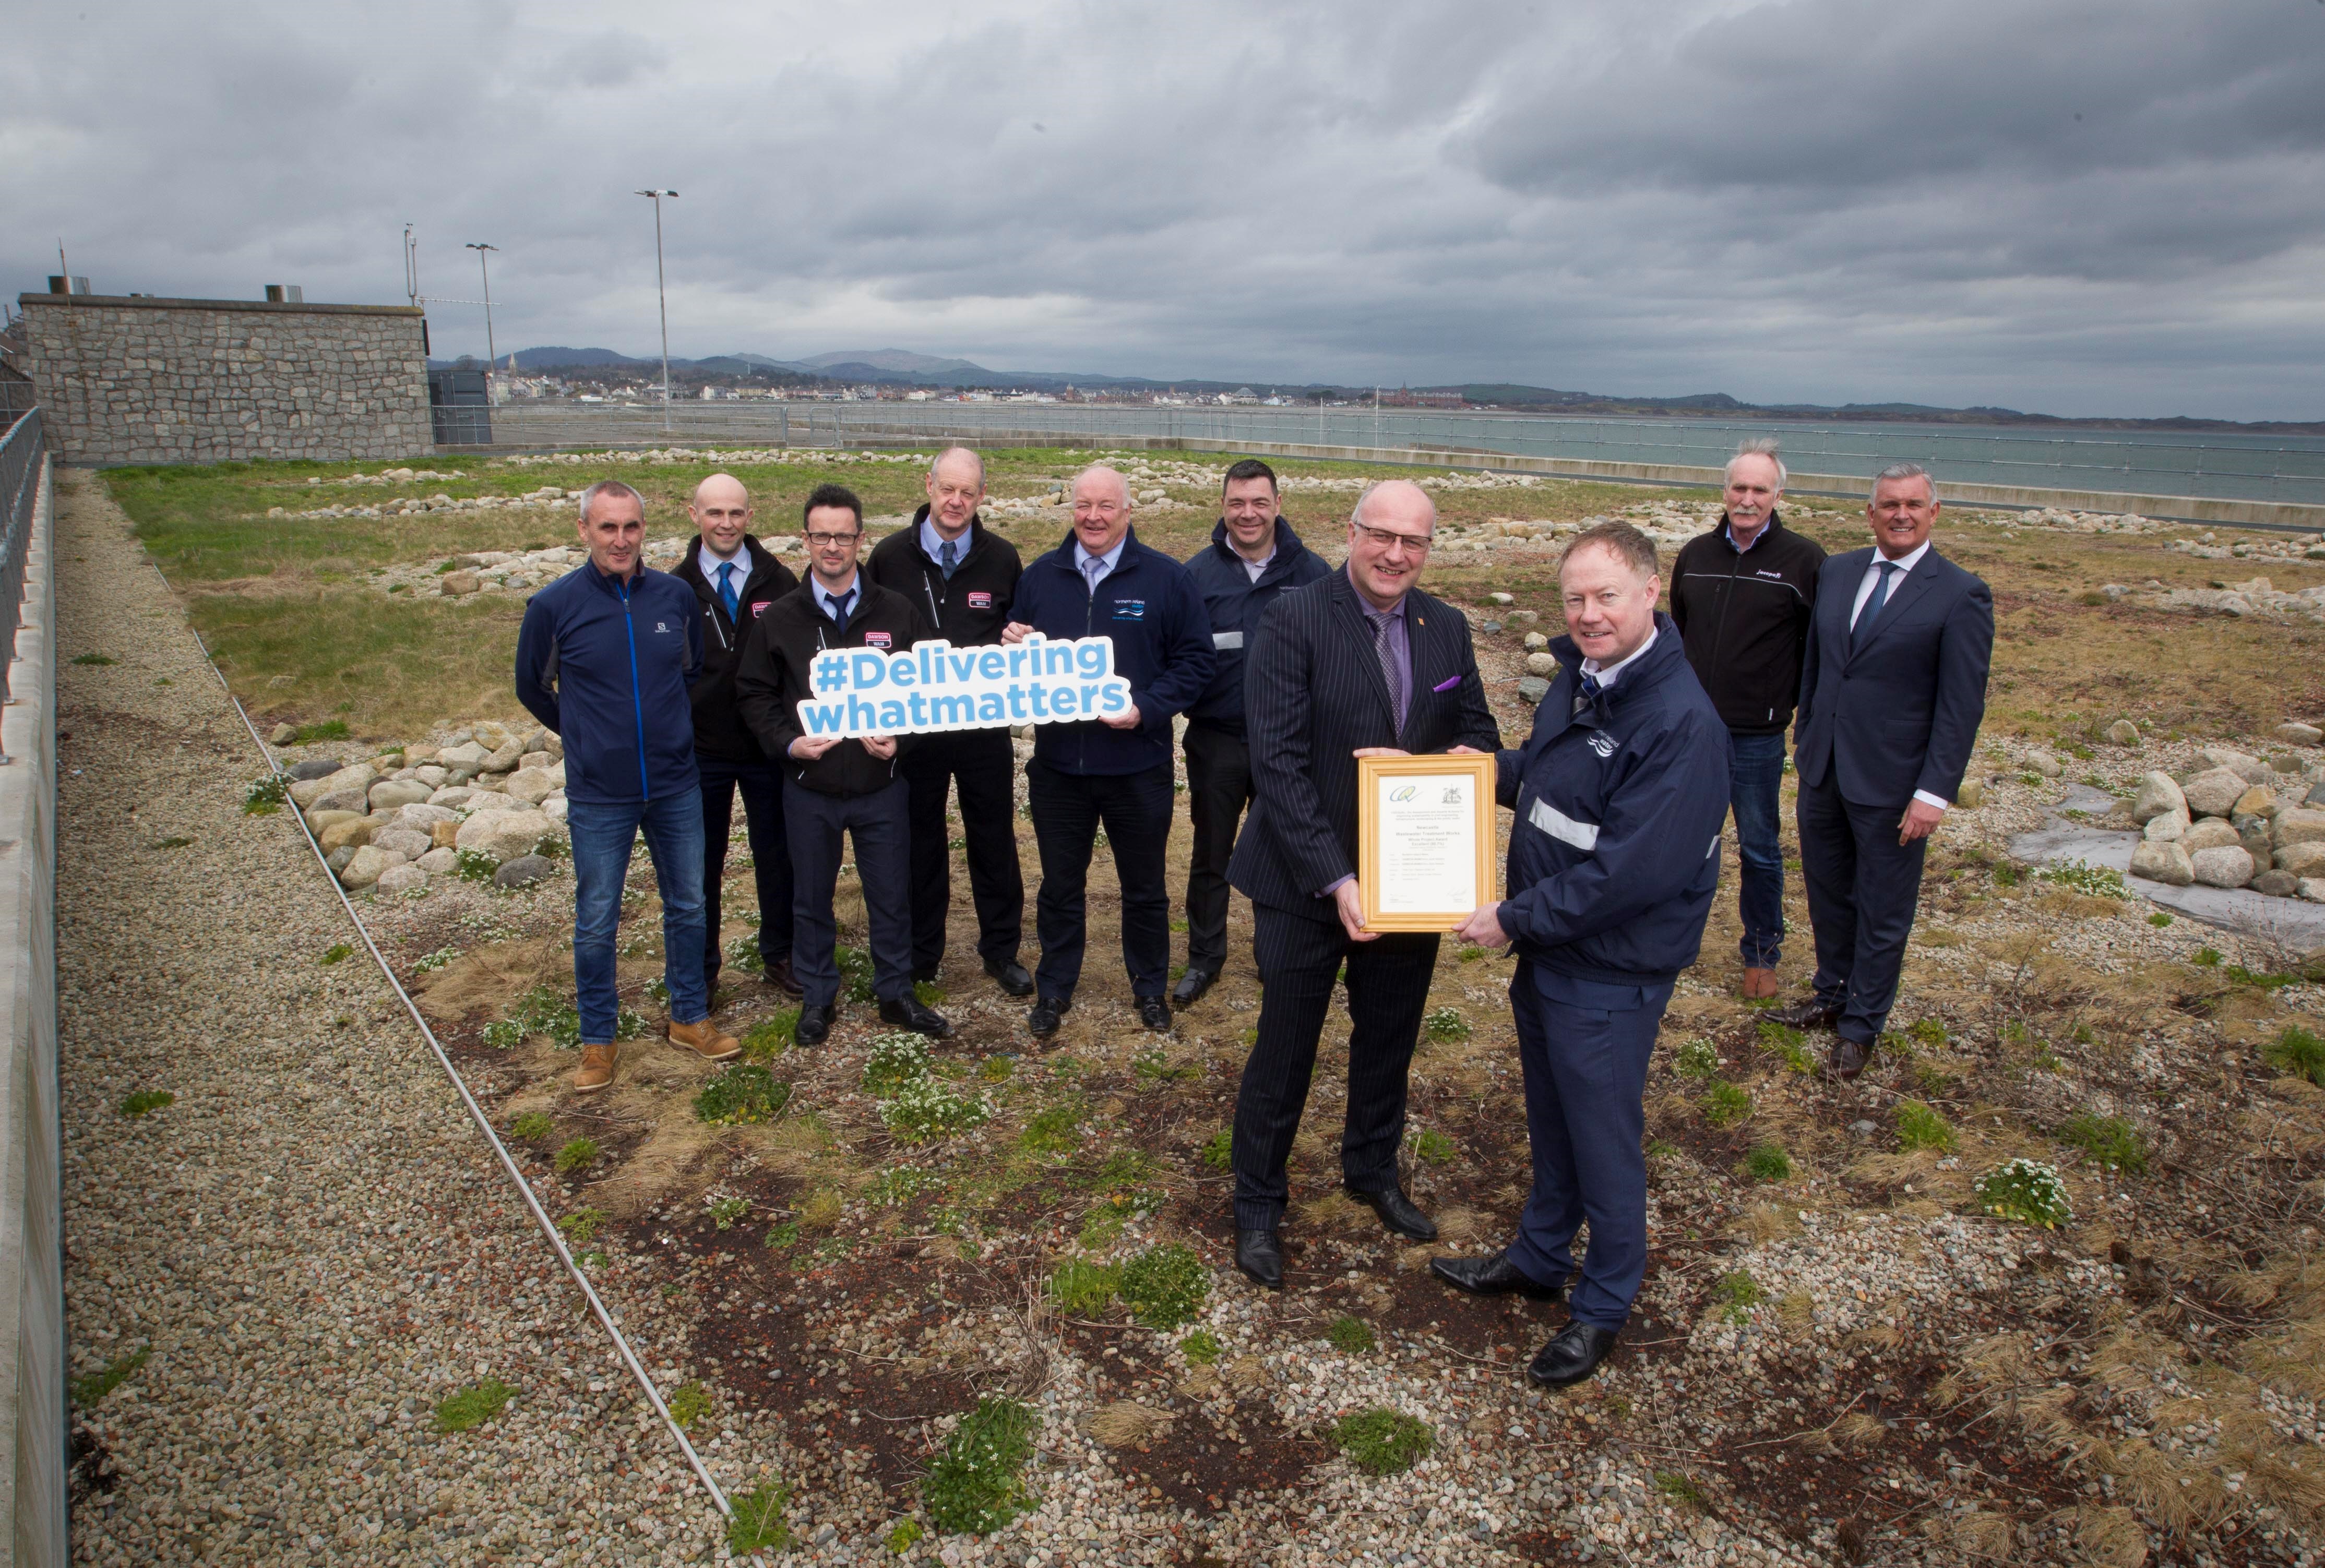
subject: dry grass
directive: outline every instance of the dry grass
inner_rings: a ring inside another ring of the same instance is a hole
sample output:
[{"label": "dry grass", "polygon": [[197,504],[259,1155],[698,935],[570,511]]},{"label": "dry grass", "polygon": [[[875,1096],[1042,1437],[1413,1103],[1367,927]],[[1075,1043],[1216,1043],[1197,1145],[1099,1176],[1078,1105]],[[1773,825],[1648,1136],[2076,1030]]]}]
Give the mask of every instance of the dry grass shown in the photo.
[{"label": "dry grass", "polygon": [[1246,1355],[1237,1358],[1225,1366],[1222,1376],[1227,1385],[1240,1394],[1248,1395],[1256,1393],[1272,1386],[1274,1379],[1260,1357]]},{"label": "dry grass", "polygon": [[1103,1407],[1088,1416],[1085,1426],[1090,1436],[1107,1448],[1123,1448],[1145,1445],[1166,1434],[1173,1420],[1168,1413],[1131,1400],[1117,1400]]}]

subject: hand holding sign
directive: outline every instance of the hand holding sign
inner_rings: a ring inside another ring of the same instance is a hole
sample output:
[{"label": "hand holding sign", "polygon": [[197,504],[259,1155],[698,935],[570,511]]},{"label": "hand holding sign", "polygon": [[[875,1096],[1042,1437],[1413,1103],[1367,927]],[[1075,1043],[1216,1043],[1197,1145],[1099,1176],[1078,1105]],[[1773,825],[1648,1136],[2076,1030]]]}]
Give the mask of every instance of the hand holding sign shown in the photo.
[{"label": "hand holding sign", "polygon": [[862,738],[875,756],[891,754],[874,748],[873,739],[892,746],[894,735],[1091,720],[1125,729],[1142,722],[1126,682],[1114,672],[1109,637],[1051,640],[1031,632],[1006,645],[957,649],[939,639],[895,652],[873,648],[825,650],[809,666],[814,696],[798,703],[801,729],[806,740]]}]

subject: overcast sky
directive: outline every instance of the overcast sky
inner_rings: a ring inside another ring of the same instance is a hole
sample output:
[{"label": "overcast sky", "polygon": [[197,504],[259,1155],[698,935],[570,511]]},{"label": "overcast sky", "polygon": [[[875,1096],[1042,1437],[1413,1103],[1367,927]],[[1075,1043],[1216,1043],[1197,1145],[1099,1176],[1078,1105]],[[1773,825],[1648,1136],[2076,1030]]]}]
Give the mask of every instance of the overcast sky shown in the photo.
[{"label": "overcast sky", "polygon": [[1004,368],[1416,385],[1486,379],[1643,395],[1723,391],[1756,401],[1917,401],[2089,414],[2325,419],[2325,7],[2321,0],[1551,1],[1529,5],[1376,3],[794,4],[155,4],[6,0],[0,73],[0,250],[8,291],[45,287],[58,235],[98,291],[255,298],[267,281],[301,282],[309,300],[402,303],[401,231],[415,223],[437,352],[484,350],[473,239],[493,243],[496,342],[657,349],[653,209],[633,189],[665,186],[671,348],[681,355],[904,347]]}]

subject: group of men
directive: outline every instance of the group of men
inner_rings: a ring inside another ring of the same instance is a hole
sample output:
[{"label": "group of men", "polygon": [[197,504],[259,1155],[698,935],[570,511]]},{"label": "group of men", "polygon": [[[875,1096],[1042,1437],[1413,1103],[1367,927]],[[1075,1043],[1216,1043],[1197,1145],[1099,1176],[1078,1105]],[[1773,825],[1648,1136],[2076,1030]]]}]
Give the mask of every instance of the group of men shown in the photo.
[{"label": "group of men", "polygon": [[[1569,543],[1559,569],[1567,633],[1552,645],[1561,668],[1522,747],[1502,746],[1462,613],[1419,587],[1437,520],[1428,492],[1402,479],[1368,487],[1351,513],[1340,566],[1306,547],[1281,514],[1274,472],[1249,459],[1227,469],[1212,540],[1182,564],[1137,540],[1125,478],[1102,464],[1075,477],[1068,538],[1029,565],[982,521],[983,461],[964,447],[937,456],[916,516],[864,557],[862,503],[842,485],[819,485],[803,505],[804,582],[754,536],[745,486],[715,474],[692,496],[697,540],[673,575],[642,567],[644,500],[616,480],[583,493],[579,527],[589,560],[529,603],[516,659],[520,699],[564,740],[577,896],[574,949],[586,1093],[615,1080],[615,930],[633,842],[644,838],[662,894],[670,1039],[716,1062],[740,1048],[710,1021],[726,850],[739,791],[759,897],[758,951],[769,982],[799,998],[798,1043],[827,1038],[841,996],[833,902],[844,838],[852,840],[881,1019],[940,1038],[952,1027],[914,992],[942,962],[951,892],[948,799],[957,798],[982,967],[1045,1038],[1070,1009],[1084,959],[1088,862],[1103,831],[1119,882],[1122,951],[1141,1025],[1160,1031],[1205,994],[1225,965],[1229,886],[1250,899],[1263,1004],[1231,1133],[1237,1265],[1261,1286],[1281,1288],[1287,1163],[1337,985],[1352,1018],[1341,1178],[1394,1234],[1429,1242],[1438,1231],[1401,1185],[1407,1084],[1440,936],[1367,930],[1358,872],[1357,764],[1366,755],[1490,752],[1513,825],[1504,897],[1474,910],[1455,937],[1517,954],[1512,989],[1534,1179],[1513,1243],[1487,1258],[1434,1259],[1434,1273],[1466,1292],[1570,1298],[1570,1323],[1535,1357],[1530,1375],[1552,1387],[1589,1378],[1615,1343],[1644,1276],[1644,1095],[1648,1058],[1677,974],[1697,960],[1732,811],[1742,864],[1743,994],[1773,999],[1784,927],[1778,805],[1789,726],[1800,777],[1797,824],[1818,962],[1810,997],[1774,1017],[1836,1031],[1829,1067],[1844,1080],[1864,1070],[1894,997],[1928,836],[1958,791],[1981,715],[1993,622],[1986,586],[1930,547],[1939,504],[1923,469],[1894,464],[1872,487],[1873,548],[1830,558],[1778,516],[1785,474],[1773,443],[1746,443],[1727,467],[1723,518],[1673,562],[1669,613],[1653,542],[1627,523],[1598,524]],[[1130,700],[1119,712],[1037,725],[1025,792],[1040,861],[1034,970],[1019,964],[1024,893],[1015,839],[1014,758],[1007,728],[838,738],[802,731],[817,657],[838,648],[899,651],[939,637],[955,648],[1106,635]],[[1174,810],[1173,722],[1181,716],[1192,831],[1185,971],[1172,991],[1165,851]]]}]

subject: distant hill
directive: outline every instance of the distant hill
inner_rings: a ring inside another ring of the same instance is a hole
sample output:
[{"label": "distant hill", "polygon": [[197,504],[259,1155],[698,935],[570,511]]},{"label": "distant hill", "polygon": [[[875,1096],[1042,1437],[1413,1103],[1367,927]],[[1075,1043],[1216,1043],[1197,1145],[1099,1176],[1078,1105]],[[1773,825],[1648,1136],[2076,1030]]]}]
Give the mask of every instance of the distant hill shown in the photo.
[{"label": "distant hill", "polygon": [[994,374],[967,360],[940,358],[894,348],[869,351],[841,351],[815,355],[798,362],[801,366],[819,370],[864,370],[935,376],[966,374],[987,375]]}]

